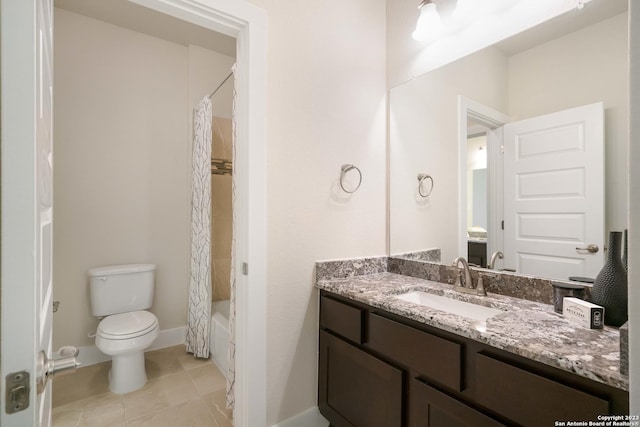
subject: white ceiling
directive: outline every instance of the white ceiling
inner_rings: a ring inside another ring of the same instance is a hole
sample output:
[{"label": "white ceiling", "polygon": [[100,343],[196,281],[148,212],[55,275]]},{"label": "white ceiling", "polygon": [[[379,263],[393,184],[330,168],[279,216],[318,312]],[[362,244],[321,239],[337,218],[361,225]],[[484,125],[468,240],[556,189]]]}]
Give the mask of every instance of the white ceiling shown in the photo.
[{"label": "white ceiling", "polygon": [[235,58],[236,54],[236,42],[234,38],[152,10],[148,8],[132,3],[127,0],[54,0],[54,6],[63,9],[115,25],[183,45],[193,44]]},{"label": "white ceiling", "polygon": [[506,55],[510,56],[576,31],[624,12],[628,9],[628,0],[591,0],[580,10],[575,9],[560,16],[540,24],[533,28],[511,37],[494,45]]},{"label": "white ceiling", "polygon": [[[183,21],[124,0],[54,0],[54,6],[70,11],[135,31],[184,45],[194,44],[228,56],[235,57],[235,38]],[[509,56],[575,31],[628,10],[628,0],[590,0],[582,10],[574,10],[494,45]]]}]

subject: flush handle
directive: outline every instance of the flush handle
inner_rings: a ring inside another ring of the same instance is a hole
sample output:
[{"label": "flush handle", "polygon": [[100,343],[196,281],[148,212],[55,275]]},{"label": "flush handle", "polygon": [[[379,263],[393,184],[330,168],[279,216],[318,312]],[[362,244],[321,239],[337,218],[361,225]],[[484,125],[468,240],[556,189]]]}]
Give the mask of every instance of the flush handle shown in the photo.
[{"label": "flush handle", "polygon": [[576,247],[576,251],[579,253],[597,253],[599,250],[599,246],[595,244],[589,244],[587,247],[583,248]]},{"label": "flush handle", "polygon": [[52,360],[48,359],[44,351],[40,352],[38,360],[37,390],[39,394],[43,392],[49,379],[58,376],[74,373],[81,364],[78,359],[79,349],[72,346],[63,346],[58,351],[58,357]]}]

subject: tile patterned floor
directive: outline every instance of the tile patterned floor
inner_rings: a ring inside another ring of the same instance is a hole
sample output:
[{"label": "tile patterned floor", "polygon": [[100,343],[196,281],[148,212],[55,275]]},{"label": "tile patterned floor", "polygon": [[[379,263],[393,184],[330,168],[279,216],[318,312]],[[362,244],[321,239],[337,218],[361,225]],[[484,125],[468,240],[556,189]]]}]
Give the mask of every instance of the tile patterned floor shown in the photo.
[{"label": "tile patterned floor", "polygon": [[56,379],[53,383],[53,427],[106,427],[161,426],[174,427],[181,426],[232,427],[232,411],[225,409],[225,378],[210,360],[197,360],[191,355],[185,353],[184,346],[174,346],[145,354],[148,383],[139,390],[122,395],[109,393],[107,378],[110,362],[94,365],[80,369],[73,375]]}]

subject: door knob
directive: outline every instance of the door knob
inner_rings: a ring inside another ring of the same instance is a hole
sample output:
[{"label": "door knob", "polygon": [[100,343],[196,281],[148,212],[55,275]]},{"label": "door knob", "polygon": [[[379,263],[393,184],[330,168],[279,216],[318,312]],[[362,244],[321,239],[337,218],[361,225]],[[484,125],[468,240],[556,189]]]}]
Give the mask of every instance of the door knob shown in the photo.
[{"label": "door knob", "polygon": [[576,247],[576,251],[579,253],[585,253],[585,251],[589,253],[596,253],[600,250],[599,249],[598,245],[594,244],[590,244],[586,246],[588,247],[582,248]]},{"label": "door knob", "polygon": [[38,393],[42,393],[44,390],[49,379],[55,376],[60,376],[72,373],[74,373],[81,364],[77,358],[79,354],[79,349],[72,346],[63,346],[58,351],[58,357],[52,360],[48,359],[44,351],[41,351],[38,357],[37,388]]}]

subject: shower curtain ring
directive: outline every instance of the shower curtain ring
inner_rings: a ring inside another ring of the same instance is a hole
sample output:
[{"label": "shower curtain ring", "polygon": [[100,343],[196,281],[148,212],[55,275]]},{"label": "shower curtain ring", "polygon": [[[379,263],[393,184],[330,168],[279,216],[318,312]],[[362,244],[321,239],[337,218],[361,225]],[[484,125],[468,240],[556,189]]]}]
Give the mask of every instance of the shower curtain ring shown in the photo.
[{"label": "shower curtain ring", "polygon": [[[350,164],[343,164],[341,167],[341,171],[339,183],[342,190],[347,193],[351,194],[358,190],[362,182],[362,174],[359,168],[354,165]],[[355,170],[358,174],[358,182],[355,187],[351,190],[345,189],[344,180],[346,175],[350,170]]]}]

